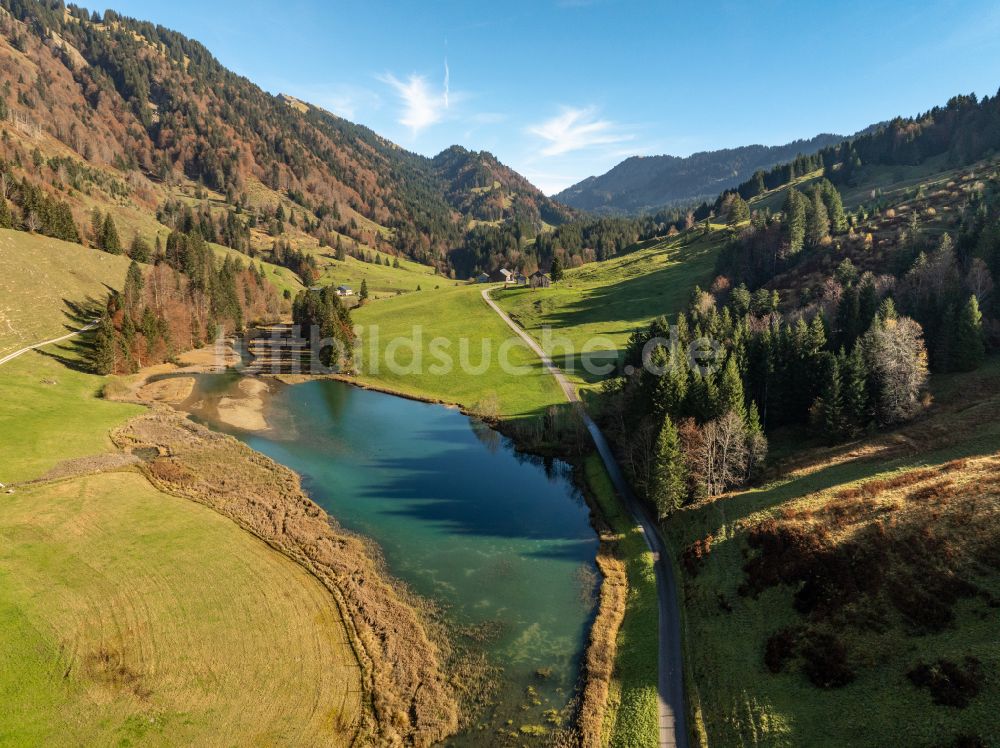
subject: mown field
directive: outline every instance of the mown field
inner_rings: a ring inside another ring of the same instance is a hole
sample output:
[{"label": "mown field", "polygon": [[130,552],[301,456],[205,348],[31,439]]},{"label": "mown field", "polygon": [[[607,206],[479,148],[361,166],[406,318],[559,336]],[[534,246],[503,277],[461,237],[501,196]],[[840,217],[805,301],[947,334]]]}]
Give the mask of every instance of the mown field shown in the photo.
[{"label": "mown field", "polygon": [[157,492],[138,473],[101,475],[26,487],[0,501],[0,661],[0,742],[6,745],[255,744],[344,744],[349,738],[360,703],[360,677],[335,602],[319,582],[294,563],[205,507]]},{"label": "mown field", "polygon": [[[361,712],[360,673],[334,598],[306,571],[209,508],[156,491],[140,474],[119,466],[116,472],[82,476],[69,470],[62,479],[14,486],[13,492],[0,494],[0,745],[343,744],[349,740]],[[96,397],[105,380],[79,370],[80,344],[69,342],[26,354],[0,368],[0,481],[7,484],[41,477],[63,460],[112,453],[108,431],[141,411],[140,407],[102,401]]]},{"label": "mown field", "polygon": [[94,309],[102,305],[110,288],[120,288],[130,260],[122,256],[115,256],[79,245],[24,232],[0,229],[0,327],[0,356],[36,342],[57,337],[80,327],[92,318]]},{"label": "mown field", "polygon": [[774,745],[778,746],[987,745],[1000,731],[996,606],[1000,596],[1000,566],[995,562],[1000,494],[1000,361],[994,360],[979,373],[936,377],[936,404],[930,414],[898,432],[833,449],[814,449],[785,462],[780,476],[765,486],[687,507],[664,525],[669,539],[681,552],[688,639],[686,647],[709,745]]},{"label": "mown field", "polygon": [[[511,289],[495,293],[494,298],[516,321],[534,337],[562,368],[581,384],[598,382],[602,377],[586,371],[584,357],[597,366],[615,359],[624,348],[632,331],[661,315],[673,316],[684,307],[694,286],[708,287],[713,279],[716,257],[729,235],[728,231],[718,226],[707,236],[698,228],[665,240],[649,243],[627,254],[567,271],[563,280],[548,289]],[[551,335],[546,337],[545,328],[551,328]]]},{"label": "mown field", "polygon": [[[562,392],[534,354],[482,300],[482,286],[453,285],[434,291],[421,291],[372,302],[353,311],[353,321],[361,330],[362,358],[359,381],[414,396],[442,400],[475,409],[486,407],[487,413],[509,417],[537,415],[548,406],[562,402]],[[517,372],[506,372],[497,363],[502,351]],[[439,354],[450,356],[452,367],[442,366]],[[395,372],[386,364],[390,359],[399,365]],[[415,334],[418,329],[420,333],[419,346]]]}]

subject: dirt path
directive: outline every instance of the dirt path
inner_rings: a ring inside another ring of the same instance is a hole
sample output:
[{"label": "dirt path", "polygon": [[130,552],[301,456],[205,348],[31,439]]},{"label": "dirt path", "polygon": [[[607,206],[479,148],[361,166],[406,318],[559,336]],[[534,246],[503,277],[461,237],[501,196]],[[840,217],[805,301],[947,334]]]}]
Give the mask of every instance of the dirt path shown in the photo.
[{"label": "dirt path", "polygon": [[90,330],[97,326],[98,321],[94,320],[78,330],[56,338],[40,342],[20,349],[0,358],[0,366],[12,360],[29,351],[51,344],[58,343]]},{"label": "dirt path", "polygon": [[534,339],[514,322],[489,296],[490,289],[483,289],[482,298],[536,354],[561,387],[568,401],[578,408],[613,483],[639,527],[653,556],[658,594],[659,622],[658,687],[658,711],[659,745],[664,748],[688,748],[688,736],[685,721],[680,615],[678,604],[678,593],[672,567],[654,519],[630,488],[603,434],[587,413],[574,386]]}]

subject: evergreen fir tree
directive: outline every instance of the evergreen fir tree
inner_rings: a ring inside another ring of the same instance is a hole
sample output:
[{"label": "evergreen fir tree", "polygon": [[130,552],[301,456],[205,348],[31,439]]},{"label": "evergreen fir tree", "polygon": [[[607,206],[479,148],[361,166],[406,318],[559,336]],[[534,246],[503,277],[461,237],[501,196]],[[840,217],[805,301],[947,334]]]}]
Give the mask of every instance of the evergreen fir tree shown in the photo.
[{"label": "evergreen fir tree", "polygon": [[359,298],[363,304],[369,297],[369,293],[367,284],[366,279],[362,279],[359,294]]},{"label": "evergreen fir tree", "polygon": [[13,217],[7,200],[0,195],[0,228],[9,229],[13,228]]},{"label": "evergreen fir tree", "polygon": [[103,250],[111,254],[121,254],[122,250],[117,228],[113,219],[109,211],[104,218],[100,233],[99,247]]},{"label": "evergreen fir tree", "polygon": [[952,354],[953,368],[958,371],[972,371],[980,366],[985,355],[985,349],[983,336],[982,317],[979,307],[977,297],[973,294],[963,307],[958,317],[957,326]]},{"label": "evergreen fir tree", "polygon": [[669,416],[665,416],[655,447],[654,457],[652,461],[648,493],[649,498],[657,509],[658,516],[662,519],[681,507],[684,501],[686,492],[686,470],[678,432]]},{"label": "evergreen fir tree", "polygon": [[730,356],[723,370],[719,387],[719,413],[726,413],[731,411],[736,412],[741,419],[746,421],[747,413],[743,385],[734,354]]},{"label": "evergreen fir tree", "polygon": [[98,374],[103,375],[114,373],[116,357],[116,331],[110,314],[106,308],[100,319],[95,336],[92,352],[92,363],[94,371]]},{"label": "evergreen fir tree", "polygon": [[830,228],[830,223],[827,209],[819,190],[815,189],[813,193],[810,210],[807,217],[806,232],[808,243],[814,247],[820,245],[823,240],[829,236]]},{"label": "evergreen fir tree", "polygon": [[549,276],[552,282],[559,282],[563,277],[563,268],[562,261],[559,256],[554,256],[551,263]]},{"label": "evergreen fir tree", "polygon": [[806,232],[807,210],[805,197],[792,187],[788,191],[784,205],[783,210],[790,254],[794,254],[803,249]]},{"label": "evergreen fir tree", "polygon": [[870,399],[870,386],[868,372],[860,341],[853,348],[850,355],[841,354],[840,365],[844,415],[848,436],[853,436],[867,428],[871,420]]},{"label": "evergreen fir tree", "polygon": [[748,205],[744,199],[737,193],[735,193],[730,204],[728,216],[728,221],[729,225],[734,226],[744,222],[750,220],[750,210]]},{"label": "evergreen fir tree", "polygon": [[817,426],[825,438],[831,443],[835,443],[841,439],[848,430],[845,415],[842,382],[840,367],[836,357],[829,353],[824,356],[823,367],[824,381],[814,414],[817,419]]},{"label": "evergreen fir tree", "polygon": [[123,308],[128,316],[134,320],[138,320],[143,303],[143,293],[144,281],[141,269],[135,260],[132,260],[128,268],[123,288]]},{"label": "evergreen fir tree", "polygon": [[842,233],[847,230],[847,221],[843,206],[841,195],[834,185],[824,178],[820,184],[820,189],[822,198],[827,211],[833,233],[838,234]]}]

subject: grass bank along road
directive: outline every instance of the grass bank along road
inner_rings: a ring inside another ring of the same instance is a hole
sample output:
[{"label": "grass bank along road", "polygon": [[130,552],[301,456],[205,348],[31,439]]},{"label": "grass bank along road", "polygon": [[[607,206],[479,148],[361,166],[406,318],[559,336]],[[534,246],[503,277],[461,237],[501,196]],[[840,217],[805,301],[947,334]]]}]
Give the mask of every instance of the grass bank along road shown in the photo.
[{"label": "grass bank along road", "polygon": [[0,358],[0,366],[12,360],[29,351],[49,345],[64,341],[96,327],[99,321],[94,320],[83,327],[60,337],[40,342],[20,349]]},{"label": "grass bank along road", "polygon": [[611,479],[630,512],[640,527],[654,560],[659,604],[658,707],[659,746],[685,748],[688,744],[685,715],[682,660],[680,636],[680,617],[676,584],[671,563],[654,519],[631,490],[603,434],[586,412],[574,386],[534,339],[519,327],[490,297],[490,289],[483,289],[482,298],[536,354],[561,387],[568,401],[578,408]]}]

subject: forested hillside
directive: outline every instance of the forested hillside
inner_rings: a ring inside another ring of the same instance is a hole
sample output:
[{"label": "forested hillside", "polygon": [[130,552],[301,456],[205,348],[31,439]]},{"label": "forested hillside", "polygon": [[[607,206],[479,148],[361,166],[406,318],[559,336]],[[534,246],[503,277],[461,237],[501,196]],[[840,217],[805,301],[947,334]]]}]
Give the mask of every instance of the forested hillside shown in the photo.
[{"label": "forested hillside", "polygon": [[[0,221],[71,241],[89,241],[86,225],[92,207],[115,208],[116,219],[146,232],[143,239],[151,245],[159,228],[174,229],[187,207],[204,239],[245,252],[268,252],[273,239],[287,240],[296,247],[343,247],[343,253],[365,261],[379,255],[404,256],[448,273],[451,253],[462,248],[466,232],[478,225],[515,225],[526,239],[575,216],[572,211],[553,202],[491,155],[452,148],[433,160],[404,150],[366,128],[289,97],[273,96],[223,67],[201,44],[162,27],[107,12],[102,15],[55,1],[5,0],[0,21],[0,69],[3,79],[0,119],[10,122],[2,148],[5,194],[21,209],[11,217],[0,213]],[[127,207],[136,215],[124,220],[117,209]]]},{"label": "forested hillside", "polygon": [[657,210],[666,206],[687,206],[731,188],[748,178],[755,170],[767,170],[777,164],[789,161],[799,154],[809,155],[827,146],[838,144],[844,139],[840,135],[822,134],[808,140],[799,140],[780,146],[753,145],[698,153],[685,157],[668,156],[631,156],[603,175],[590,177],[555,195],[555,199],[578,209],[609,214],[634,214]]}]

